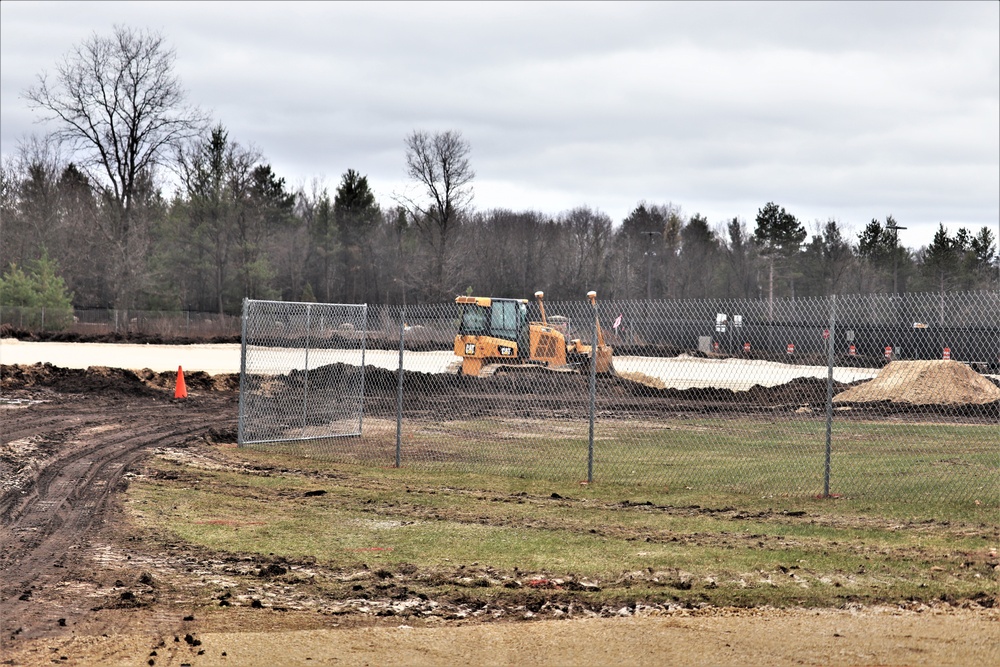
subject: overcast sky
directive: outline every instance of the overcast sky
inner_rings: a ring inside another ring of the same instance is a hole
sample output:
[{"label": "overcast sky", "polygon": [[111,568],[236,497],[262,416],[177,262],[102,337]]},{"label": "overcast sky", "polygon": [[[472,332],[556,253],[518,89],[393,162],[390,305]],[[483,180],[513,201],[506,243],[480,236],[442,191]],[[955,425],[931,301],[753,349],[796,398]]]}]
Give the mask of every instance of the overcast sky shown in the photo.
[{"label": "overcast sky", "polygon": [[404,138],[411,130],[459,130],[471,145],[477,209],[534,210],[553,215],[583,204],[602,211],[618,223],[640,202],[678,205],[686,216],[700,212],[714,226],[738,215],[752,228],[758,209],[772,200],[798,217],[812,234],[815,222],[834,218],[855,237],[868,221],[891,214],[904,227],[899,242],[913,249],[928,243],[940,222],[952,230],[988,226],[1000,236],[1000,2],[559,3],[77,2],[4,2],[0,3],[0,63],[2,67],[1,152],[8,157],[26,135],[46,133],[21,95],[44,69],[50,72],[73,45],[120,24],[160,31],[176,52],[176,70],[191,102],[209,112],[240,144],[256,146],[293,189],[320,178],[332,192],[349,167],[367,176],[381,204],[391,206],[393,194],[412,190],[405,176]]}]

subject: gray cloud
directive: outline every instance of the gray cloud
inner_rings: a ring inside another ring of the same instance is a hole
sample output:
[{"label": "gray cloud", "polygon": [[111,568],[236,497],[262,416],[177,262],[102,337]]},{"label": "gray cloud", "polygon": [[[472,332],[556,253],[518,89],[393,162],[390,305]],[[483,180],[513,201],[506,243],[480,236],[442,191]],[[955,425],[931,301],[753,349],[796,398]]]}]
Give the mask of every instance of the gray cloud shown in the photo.
[{"label": "gray cloud", "polygon": [[751,223],[759,207],[773,199],[808,223],[834,218],[856,229],[890,213],[910,229],[900,239],[912,247],[927,243],[938,225],[998,228],[1000,201],[1000,4],[979,2],[849,3],[1,3],[2,151],[7,156],[26,133],[41,131],[18,95],[76,43],[117,23],[160,30],[177,51],[177,70],[193,102],[211,111],[237,141],[257,146],[291,185],[322,177],[333,187],[348,167],[367,174],[383,204],[404,185],[403,138],[411,129],[459,129],[472,144],[478,208],[535,209],[552,215],[576,205],[593,206],[620,220],[640,201],[677,203],[687,213],[701,212],[715,225],[738,215]]}]

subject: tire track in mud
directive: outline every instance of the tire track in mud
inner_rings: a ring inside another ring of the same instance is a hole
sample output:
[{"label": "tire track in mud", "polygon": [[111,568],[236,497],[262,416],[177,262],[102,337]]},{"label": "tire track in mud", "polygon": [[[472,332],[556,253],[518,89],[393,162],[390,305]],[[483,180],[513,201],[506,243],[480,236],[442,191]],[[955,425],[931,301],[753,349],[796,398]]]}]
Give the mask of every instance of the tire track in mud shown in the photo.
[{"label": "tire track in mud", "polygon": [[32,408],[21,408],[14,431],[3,436],[46,438],[59,441],[57,450],[33,472],[31,479],[0,496],[0,646],[16,639],[59,633],[60,629],[89,614],[93,601],[80,596],[53,595],[69,581],[92,581],[96,574],[88,548],[115,507],[114,494],[122,489],[123,475],[155,447],[180,445],[218,425],[236,421],[233,394],[199,397],[183,403],[162,400],[96,401],[92,404],[64,409],[60,419],[57,411],[37,410],[39,418],[31,428]]},{"label": "tire track in mud", "polygon": [[4,426],[3,439],[4,443],[18,440],[48,429],[54,425],[62,426],[66,423],[65,410],[55,414],[44,414],[44,410],[50,406],[37,405],[30,408],[7,409],[3,412],[4,420]]}]

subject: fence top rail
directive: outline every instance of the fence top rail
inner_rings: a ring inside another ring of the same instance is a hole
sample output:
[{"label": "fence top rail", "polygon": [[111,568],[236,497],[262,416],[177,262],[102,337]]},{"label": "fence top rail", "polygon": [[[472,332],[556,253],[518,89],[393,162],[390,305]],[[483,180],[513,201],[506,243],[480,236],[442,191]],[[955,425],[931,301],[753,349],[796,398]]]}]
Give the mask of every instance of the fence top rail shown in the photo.
[{"label": "fence top rail", "polygon": [[337,307],[353,307],[366,306],[369,304],[359,303],[328,303],[295,301],[275,300],[251,299],[246,299],[247,302],[257,304],[292,305],[298,306]]}]

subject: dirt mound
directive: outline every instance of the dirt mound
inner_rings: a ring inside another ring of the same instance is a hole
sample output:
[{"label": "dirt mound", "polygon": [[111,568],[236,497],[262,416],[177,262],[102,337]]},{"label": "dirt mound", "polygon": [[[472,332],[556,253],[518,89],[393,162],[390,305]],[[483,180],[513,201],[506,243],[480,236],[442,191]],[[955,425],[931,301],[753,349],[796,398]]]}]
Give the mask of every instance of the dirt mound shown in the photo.
[{"label": "dirt mound", "polygon": [[[223,374],[211,375],[203,371],[184,371],[185,384],[189,390],[216,391],[237,391],[239,387],[239,374]],[[136,374],[143,382],[152,387],[173,390],[176,383],[176,371],[162,372],[155,372],[147,368],[136,372]]]},{"label": "dirt mound", "polygon": [[960,362],[949,360],[928,361],[894,361],[885,366],[876,378],[853,387],[835,396],[834,401],[838,403],[861,403],[881,401],[919,405],[983,405],[1000,401],[1000,388],[981,375]]},{"label": "dirt mound", "polygon": [[[130,370],[95,366],[84,369],[70,369],[58,367],[48,363],[29,365],[0,365],[0,391],[7,393],[23,390],[44,389],[61,393],[105,393],[135,396],[151,396],[173,391],[176,381],[176,372],[157,373],[149,369],[134,372]],[[216,391],[233,391],[239,389],[239,376],[235,374],[210,375],[201,371],[184,373],[185,383],[189,390]]]},{"label": "dirt mound", "polygon": [[[589,401],[588,378],[572,373],[500,373],[488,378],[471,378],[450,374],[430,374],[406,371],[403,380],[405,409],[440,411],[442,404],[473,403],[490,413],[506,414],[518,410],[578,410]],[[652,378],[611,376],[597,378],[598,405],[617,413],[659,413],[674,409],[723,410],[751,410],[824,405],[827,396],[826,379],[800,378],[776,387],[753,386],[749,391],[709,388],[676,389],[655,387]],[[949,361],[892,362],[876,380],[852,387],[835,382],[836,403],[893,403],[907,410],[977,408],[982,405],[1000,404],[1000,388],[962,364]],[[157,372],[147,369],[136,371],[102,367],[68,369],[46,364],[0,366],[0,392],[11,398],[37,398],[36,393],[84,394],[100,392],[120,396],[173,396],[177,371]],[[363,385],[367,409],[395,414],[399,379],[396,371],[367,366],[362,379],[359,368],[338,363],[304,372],[295,370],[284,376],[246,376],[247,390],[262,399],[279,401],[290,392],[301,392],[306,385],[317,397],[325,393],[333,397],[353,392]],[[185,383],[190,391],[235,392],[240,390],[240,374],[210,375],[202,371],[185,371]]]},{"label": "dirt mound", "polygon": [[29,332],[17,328],[9,324],[5,323],[0,325],[0,338],[14,338],[21,339],[22,336],[30,336]]},{"label": "dirt mound", "polygon": [[[765,407],[821,405],[826,401],[827,379],[806,377],[795,378],[784,384],[773,386],[755,385],[746,391],[709,387],[698,387],[685,389],[663,388],[656,388],[657,378],[640,378],[641,374],[629,374],[629,377],[617,377],[607,382],[612,387],[604,392],[619,395],[629,395],[637,397],[650,397],[695,404],[726,406],[757,406]],[[834,389],[838,391],[846,386],[842,383],[833,382]]]},{"label": "dirt mound", "polygon": [[109,393],[136,396],[147,396],[161,393],[146,384],[132,371],[105,367],[91,367],[87,369],[70,369],[57,367],[47,363],[29,365],[5,365],[0,368],[0,389],[5,393],[16,390],[46,389],[62,393]]},{"label": "dirt mound", "polygon": [[[406,403],[420,403],[429,397],[448,401],[501,399],[496,407],[503,412],[519,401],[539,402],[543,396],[547,405],[553,401],[575,406],[586,401],[589,394],[587,377],[578,374],[541,371],[537,373],[500,373],[488,378],[471,378],[450,374],[431,374],[406,371],[403,380]],[[32,365],[0,365],[0,391],[11,396],[13,392],[39,390],[70,394],[102,392],[120,395],[170,395],[176,384],[176,371],[158,372],[147,369],[136,371],[94,366],[87,369],[69,369],[41,363]],[[653,402],[765,406],[819,404],[825,400],[826,380],[801,378],[777,387],[756,386],[745,392],[711,388],[675,389],[654,387],[626,377],[599,377],[597,392],[603,401],[617,402],[638,399]],[[308,374],[298,370],[279,376],[247,375],[248,389],[253,392],[279,397],[291,391],[301,391],[307,382],[312,392],[329,392],[333,395],[353,392],[363,383],[358,367],[337,363],[310,370]],[[365,369],[363,382],[366,398],[385,398],[394,410],[398,388],[398,372],[369,366]],[[239,391],[240,374],[210,375],[202,371],[184,371],[185,383],[190,391]],[[838,390],[844,386],[834,383]]]}]

